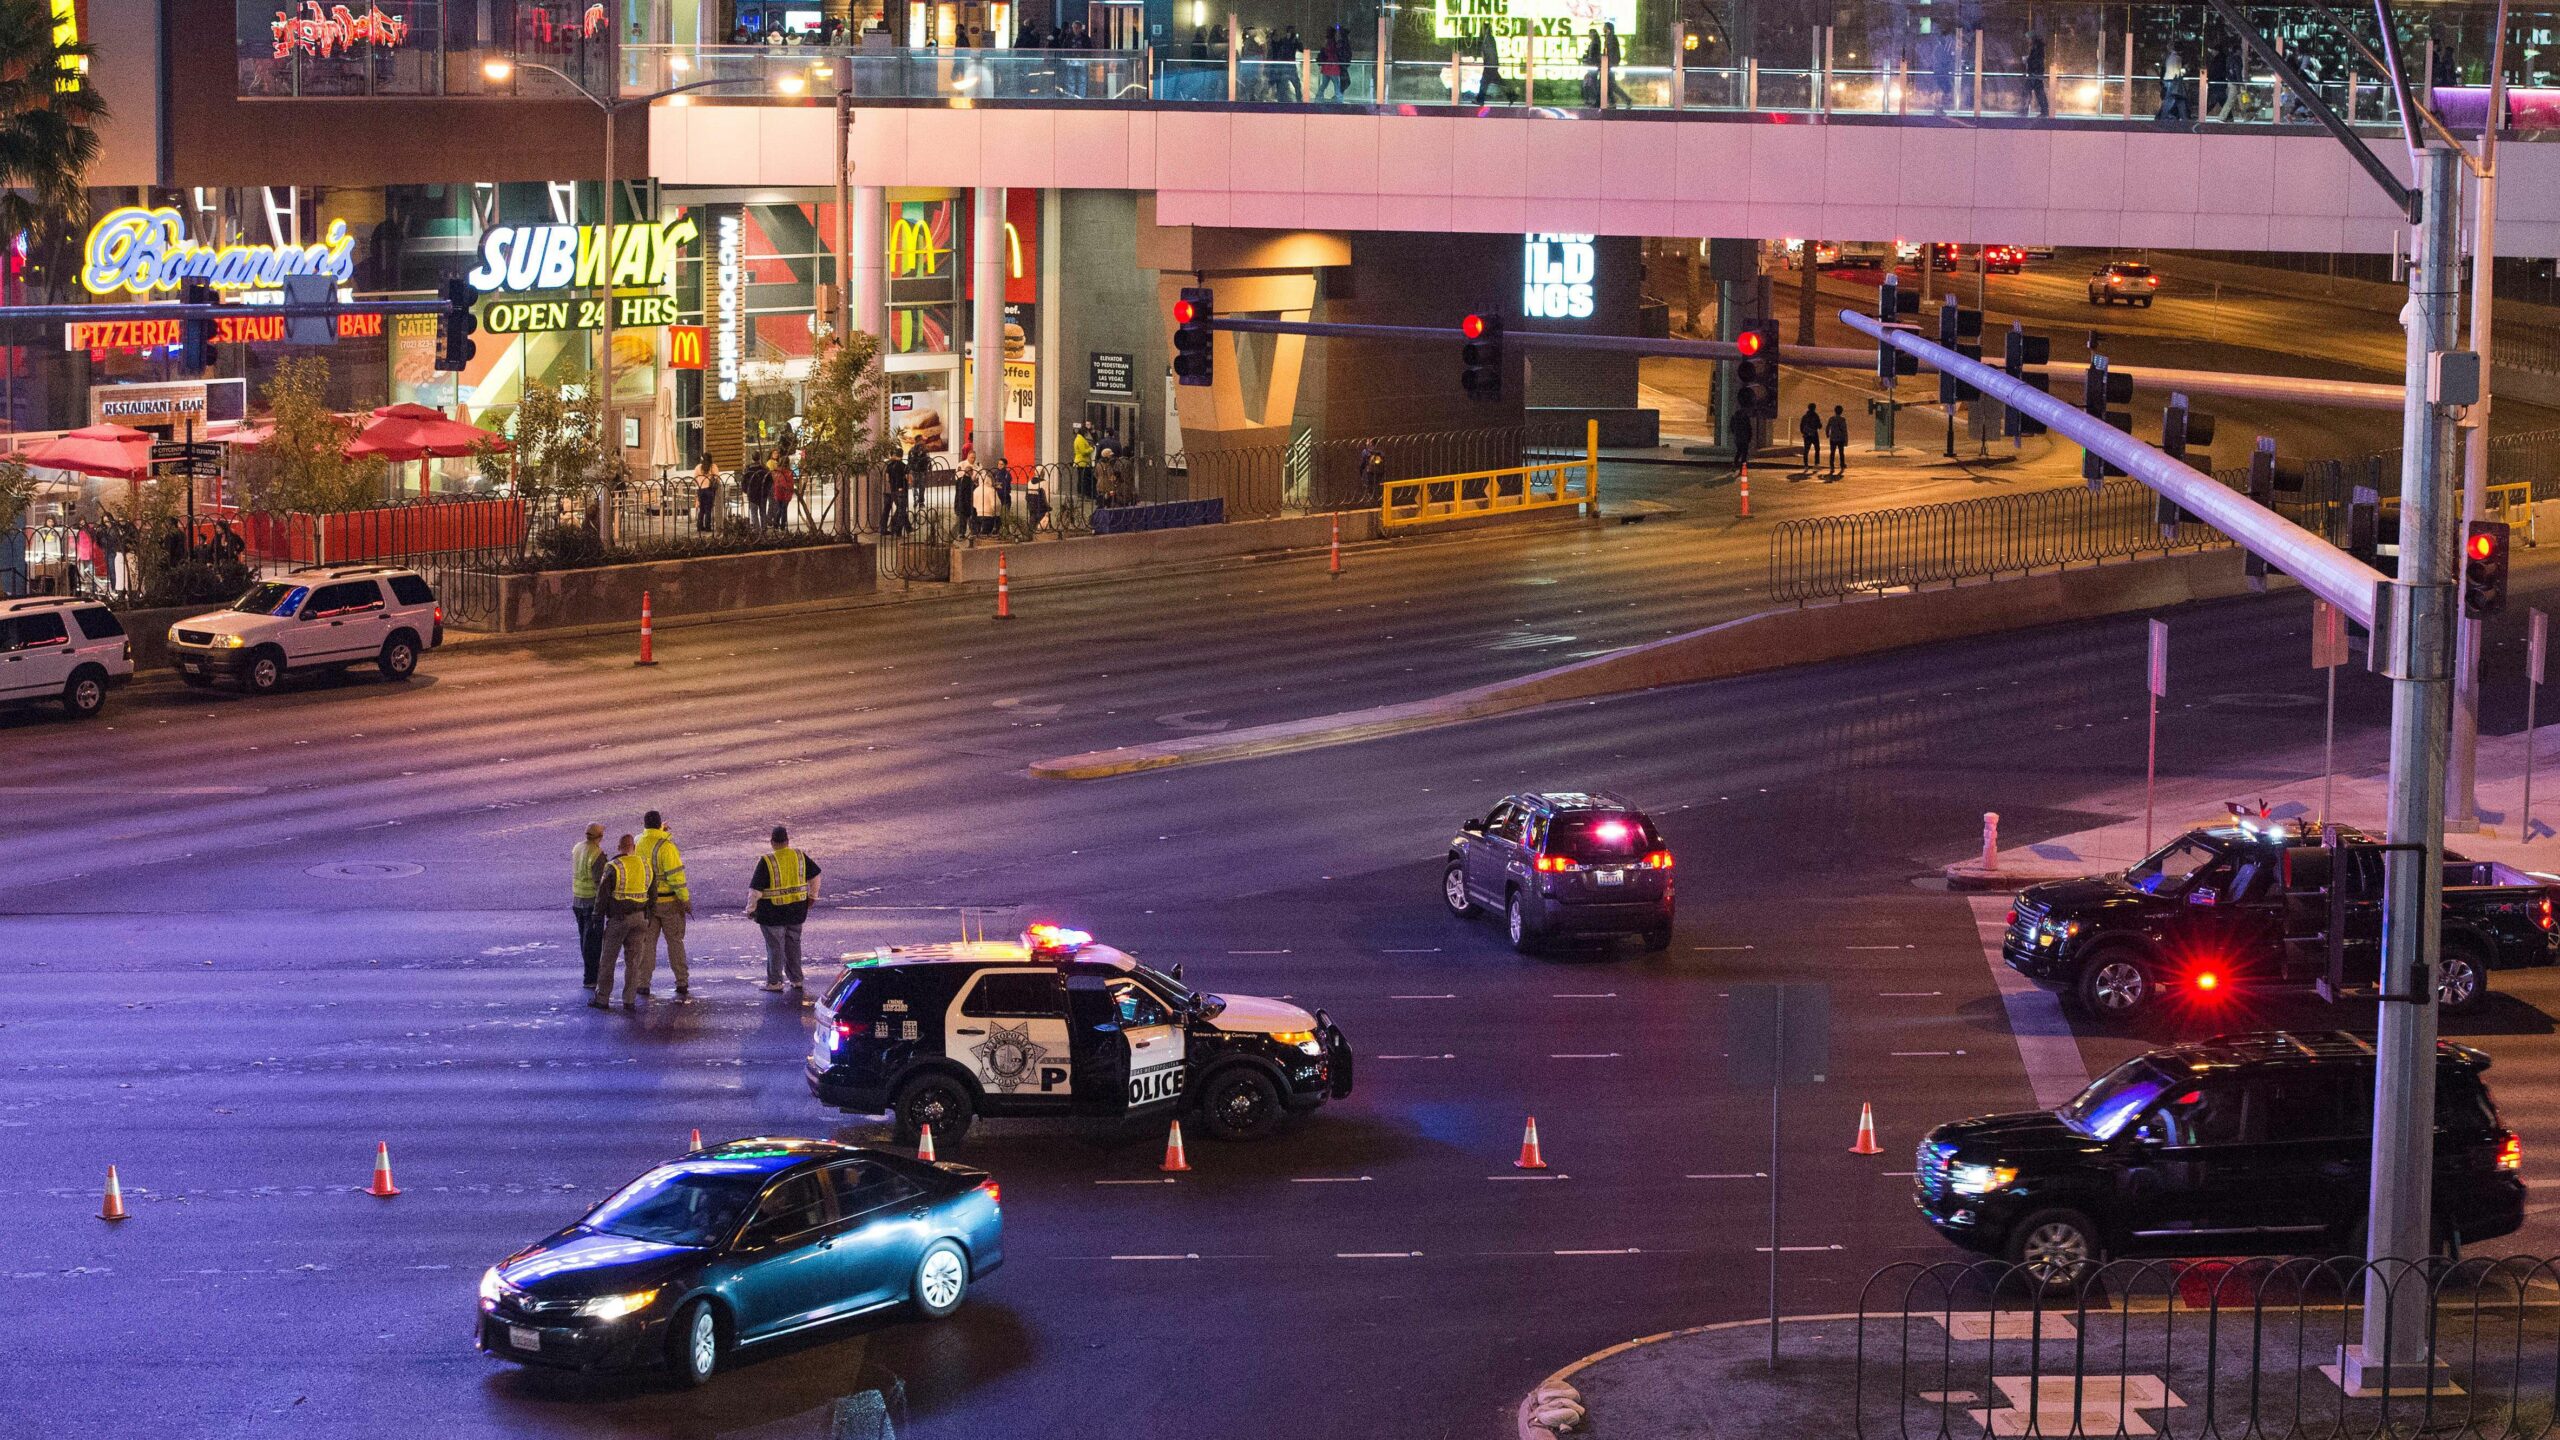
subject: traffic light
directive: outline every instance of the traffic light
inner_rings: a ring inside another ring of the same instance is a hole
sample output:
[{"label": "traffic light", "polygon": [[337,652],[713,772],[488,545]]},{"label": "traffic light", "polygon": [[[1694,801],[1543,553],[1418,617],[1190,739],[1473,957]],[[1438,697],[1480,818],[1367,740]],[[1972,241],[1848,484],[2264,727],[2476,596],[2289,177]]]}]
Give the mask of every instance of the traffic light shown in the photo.
[{"label": "traffic light", "polygon": [[[2132,428],[2130,411],[2112,409],[2113,404],[2130,402],[2133,390],[2132,376],[2109,372],[2104,355],[2092,355],[2084,380],[2083,410],[2128,434]],[[2094,487],[2106,477],[2124,475],[2126,471],[2103,461],[2097,453],[2084,447],[2083,478]]]},{"label": "traffic light", "polygon": [[[2276,458],[2276,443],[2272,437],[2260,436],[2251,454],[2247,483],[2247,493],[2252,502],[2272,508],[2280,481]],[[2261,587],[2266,576],[2281,573],[2256,551],[2246,551],[2244,557],[2244,573],[2254,587]],[[2295,488],[2299,489],[2299,477],[2297,473]],[[2166,432],[2166,420],[2164,416],[2164,444]]]},{"label": "traffic light", "polygon": [[[1939,321],[1939,344],[1977,362],[1981,357],[1982,312],[1961,309],[1951,294],[1942,306]],[[1952,373],[1940,370],[1938,402],[1945,406],[1978,399],[1979,390]]]},{"label": "traffic light", "polygon": [[1736,387],[1734,407],[1740,412],[1761,420],[1773,420],[1778,416],[1780,345],[1778,329],[1773,323],[1763,322],[1739,334],[1736,343],[1742,354],[1735,367]]},{"label": "traffic light", "polygon": [[[2032,388],[2050,393],[2050,378],[2037,367],[2050,363],[2051,338],[2026,333],[2022,325],[2014,323],[2004,338],[2004,369],[2009,376]],[[2011,405],[2007,410],[2006,433],[2012,437],[2047,433],[2049,426]]]},{"label": "traffic light", "polygon": [[447,280],[444,289],[445,309],[436,315],[436,336],[437,346],[434,368],[439,371],[458,372],[465,370],[476,353],[476,344],[471,337],[478,330],[475,309],[477,292],[467,279],[456,278]]},{"label": "traffic light", "polygon": [[1212,290],[1206,288],[1183,288],[1172,310],[1176,324],[1174,337],[1175,356],[1173,366],[1179,384],[1189,386],[1207,386],[1213,383],[1214,303]]},{"label": "traffic light", "polygon": [[2463,575],[2463,615],[2471,619],[2488,619],[2502,612],[2507,602],[2510,528],[2504,521],[2473,521],[2468,524],[2465,543]]},{"label": "traffic light", "polygon": [[[214,367],[220,352],[214,342],[218,322],[212,317],[198,318],[181,318],[179,329],[179,360],[182,368],[192,373],[199,373]],[[212,305],[218,301],[211,283],[191,279],[180,286],[179,301],[187,305]]]},{"label": "traffic light", "polygon": [[[1878,319],[1886,327],[1899,326],[1918,312],[1919,297],[1901,292],[1896,278],[1888,275],[1879,288]],[[1918,367],[1917,357],[1906,354],[1880,339],[1878,343],[1877,376],[1889,388],[1897,375],[1916,375]]]},{"label": "traffic light", "polygon": [[[2215,419],[2211,414],[2192,410],[2185,394],[2173,394],[2163,413],[2161,450],[2172,460],[2200,469],[2209,469],[2211,462],[2209,451],[2215,433]],[[2174,539],[2180,524],[2197,522],[2198,517],[2185,511],[2164,495],[2159,497],[2156,507],[2157,520],[2164,536]],[[2190,460],[2189,451],[2191,446],[2205,452]],[[2125,377],[2129,393],[2130,377]]]},{"label": "traffic light", "polygon": [[1462,387],[1469,396],[1483,400],[1501,400],[1503,384],[1503,321],[1497,316],[1470,314],[1462,320],[1460,328],[1465,342],[1462,349]]}]

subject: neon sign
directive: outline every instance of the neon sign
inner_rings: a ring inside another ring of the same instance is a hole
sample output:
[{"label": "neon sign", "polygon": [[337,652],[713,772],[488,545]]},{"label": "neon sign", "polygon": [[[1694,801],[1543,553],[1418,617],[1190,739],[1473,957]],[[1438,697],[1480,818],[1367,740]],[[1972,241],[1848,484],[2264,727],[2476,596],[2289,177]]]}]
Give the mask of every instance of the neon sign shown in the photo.
[{"label": "neon sign", "polygon": [[271,24],[275,59],[288,59],[297,53],[326,57],[367,44],[391,49],[408,38],[408,20],[385,14],[378,6],[368,5],[362,13],[353,13],[343,3],[324,9],[319,0],[304,0],[302,15],[297,16],[290,8],[278,10]]},{"label": "neon sign", "polygon": [[1524,317],[1588,319],[1595,311],[1596,237],[1590,234],[1535,233],[1525,236],[1522,307]]},{"label": "neon sign", "polygon": [[173,291],[186,281],[202,280],[221,290],[279,287],[290,276],[324,276],[340,284],[351,283],[354,273],[353,240],[343,220],[333,220],[320,243],[305,247],[258,245],[204,245],[188,239],[180,213],[170,206],[153,209],[127,206],[112,211],[94,225],[85,242],[82,284],[95,295],[129,292],[146,298],[156,291]]},{"label": "neon sign", "polygon": [[[481,291],[527,291],[593,287],[601,283],[604,266],[601,226],[540,225],[493,227],[482,236],[480,264],[467,279]],[[612,283],[615,287],[669,288],[674,284],[679,250],[699,237],[699,228],[689,215],[666,221],[622,224],[614,227]]]},{"label": "neon sign", "polygon": [[717,398],[725,403],[738,398],[744,346],[743,321],[742,219],[735,213],[724,213],[719,217],[716,267],[718,331],[717,346]]}]

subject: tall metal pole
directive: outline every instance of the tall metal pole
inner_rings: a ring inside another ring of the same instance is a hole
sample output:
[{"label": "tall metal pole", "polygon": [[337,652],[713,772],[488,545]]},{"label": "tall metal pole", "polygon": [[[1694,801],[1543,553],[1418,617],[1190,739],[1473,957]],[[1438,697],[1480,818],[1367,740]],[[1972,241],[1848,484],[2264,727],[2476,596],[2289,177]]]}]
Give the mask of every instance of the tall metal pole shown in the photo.
[{"label": "tall metal pole", "polygon": [[[2387,851],[2368,1243],[2370,1256],[2416,1262],[2430,1253],[2437,1012],[2432,963],[2439,950],[2444,807],[2454,603],[2455,512],[2451,490],[2452,428],[2444,409],[2425,400],[2430,355],[2454,348],[2457,295],[2455,259],[2460,152],[2434,144],[2422,153],[2421,209],[2407,314],[2400,576],[2377,597],[2377,633],[2389,641],[2386,672],[2393,680],[2388,841],[2413,848]],[[2360,1360],[2366,1371],[2423,1364],[2430,1316],[2427,1287],[2405,1283],[2405,1274],[2375,1268],[2365,1278]]]},{"label": "tall metal pole", "polygon": [[[2482,358],[2482,392],[2464,420],[2465,447],[2461,514],[2466,525],[2482,516],[2488,479],[2493,356],[2494,238],[2497,185],[2496,146],[2505,100],[2503,45],[2507,24],[2507,2],[2498,0],[2490,59],[2490,101],[2482,132],[2476,176],[2472,238],[2470,349]],[[2455,688],[2447,782],[2448,828],[2469,831],[2477,826],[2476,758],[2483,621],[2467,617],[2458,621]]]},{"label": "tall metal pole", "polygon": [[836,231],[835,235],[837,310],[834,320],[838,343],[845,343],[853,332],[854,300],[852,278],[853,257],[849,142],[853,116],[850,61],[845,63],[845,77],[836,96],[835,179]]},{"label": "tall metal pole", "polygon": [[[601,332],[600,392],[594,405],[605,433],[607,452],[615,458],[615,472],[619,473],[622,461],[620,430],[613,408],[614,386],[615,293],[614,284],[614,225],[616,170],[616,123],[619,107],[612,98],[603,102],[605,145],[602,215],[600,229],[604,298]],[[614,72],[609,61],[607,72],[609,80]]]}]

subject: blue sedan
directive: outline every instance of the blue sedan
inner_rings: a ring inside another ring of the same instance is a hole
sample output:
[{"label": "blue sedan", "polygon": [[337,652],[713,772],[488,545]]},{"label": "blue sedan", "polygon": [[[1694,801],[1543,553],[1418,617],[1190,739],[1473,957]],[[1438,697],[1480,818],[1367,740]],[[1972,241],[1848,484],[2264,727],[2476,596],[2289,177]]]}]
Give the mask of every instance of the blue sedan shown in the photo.
[{"label": "blue sedan", "polygon": [[486,1271],[479,1287],[478,1345],[487,1353],[519,1362],[590,1371],[664,1365],[686,1386],[704,1383],[737,1349],[902,1303],[930,1320],[951,1314],[974,1282],[1002,1263],[1000,1187],[982,1170],[813,1139],[752,1138],[701,1149],[645,1173],[570,1226]]}]

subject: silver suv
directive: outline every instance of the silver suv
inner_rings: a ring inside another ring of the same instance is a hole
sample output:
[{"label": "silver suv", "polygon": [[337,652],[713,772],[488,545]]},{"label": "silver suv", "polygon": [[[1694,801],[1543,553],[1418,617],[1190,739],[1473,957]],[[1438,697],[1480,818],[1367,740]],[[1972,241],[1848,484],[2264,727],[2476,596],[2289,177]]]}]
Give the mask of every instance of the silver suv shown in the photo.
[{"label": "silver suv", "polygon": [[109,688],[128,682],[134,671],[130,642],[120,621],[104,603],[56,595],[0,600],[0,705],[58,701],[72,718],[88,718],[102,709]]},{"label": "silver suv", "polygon": [[259,695],[274,690],[288,674],[374,663],[388,680],[405,681],[413,674],[422,651],[440,646],[443,637],[441,608],[430,584],[414,570],[378,565],[322,566],[259,582],[228,608],[178,621],[167,633],[171,659],[186,684],[203,687],[222,679]]}]

